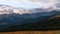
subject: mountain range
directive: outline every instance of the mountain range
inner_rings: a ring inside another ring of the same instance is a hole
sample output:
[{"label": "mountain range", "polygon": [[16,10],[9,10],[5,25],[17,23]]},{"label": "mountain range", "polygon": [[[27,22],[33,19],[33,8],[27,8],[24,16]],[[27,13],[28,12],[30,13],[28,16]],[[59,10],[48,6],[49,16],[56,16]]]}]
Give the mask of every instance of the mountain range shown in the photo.
[{"label": "mountain range", "polygon": [[60,9],[59,9],[55,7],[44,7],[31,9],[27,9],[21,8],[13,7],[6,5],[0,5],[0,14],[11,14],[15,13],[19,14],[23,14],[30,13],[28,14],[36,13],[49,12],[53,10],[60,10]]},{"label": "mountain range", "polygon": [[[34,9],[15,8],[15,7],[12,7],[7,5],[0,5],[0,24],[1,26],[0,26],[0,31],[15,31],[15,30],[28,30],[28,29],[34,30],[34,29],[37,29],[38,30],[39,29],[39,30],[47,30],[50,29],[50,28],[53,29],[52,26],[48,26],[48,23],[50,24],[51,23],[53,24],[53,22],[45,22],[48,21],[48,19],[57,15],[60,15],[60,9],[59,8],[49,7],[47,8],[42,7],[42,8],[34,8]],[[39,26],[37,26],[37,24],[41,24]],[[47,28],[46,25],[47,25]],[[38,28],[35,27],[38,27]],[[33,26],[35,26],[33,27]],[[35,24],[35,25],[34,25]],[[60,26],[60,25],[59,26]],[[45,26],[45,27],[44,27]],[[54,26],[53,26],[54,27]],[[45,29],[44,29],[45,28]]]}]

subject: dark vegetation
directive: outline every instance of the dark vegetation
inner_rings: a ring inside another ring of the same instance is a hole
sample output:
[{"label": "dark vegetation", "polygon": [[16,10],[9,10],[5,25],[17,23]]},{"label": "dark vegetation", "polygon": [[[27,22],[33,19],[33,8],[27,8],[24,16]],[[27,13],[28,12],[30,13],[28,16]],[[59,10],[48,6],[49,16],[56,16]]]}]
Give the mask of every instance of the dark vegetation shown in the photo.
[{"label": "dark vegetation", "polygon": [[[1,32],[6,31],[4,32],[9,31],[26,31],[30,30],[31,31],[36,30],[40,31],[41,29],[41,31],[54,30],[59,30],[60,28],[60,18],[57,17],[57,18],[58,19],[54,18],[50,20],[48,20],[52,17],[57,16],[55,15],[60,15],[60,12],[54,11],[52,11],[48,13],[44,12],[46,13],[41,13],[29,14],[21,14],[23,15],[17,14],[13,14],[5,15],[7,14],[1,15],[0,16],[0,30]],[[2,24],[5,23],[7,24]],[[42,14],[43,14],[43,15],[42,16]]]}]

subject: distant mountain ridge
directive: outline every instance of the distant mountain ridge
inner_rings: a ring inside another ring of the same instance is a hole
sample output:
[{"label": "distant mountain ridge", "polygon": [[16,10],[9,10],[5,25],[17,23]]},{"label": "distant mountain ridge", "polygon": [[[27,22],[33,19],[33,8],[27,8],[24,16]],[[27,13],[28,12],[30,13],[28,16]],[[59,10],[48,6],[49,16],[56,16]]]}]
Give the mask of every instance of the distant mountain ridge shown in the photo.
[{"label": "distant mountain ridge", "polygon": [[[57,22],[55,23],[53,21],[49,21],[48,19],[55,16],[60,15],[60,9],[57,8],[54,8],[54,7],[47,7],[47,8],[42,7],[42,8],[34,8],[34,9],[15,8],[7,5],[0,5],[0,31],[17,31],[17,30],[24,30],[25,29],[25,30],[32,29],[32,30],[35,29],[35,30],[37,29],[37,30],[51,30],[51,29],[54,29],[54,28],[57,29],[60,28],[60,27],[57,28],[57,25],[59,25],[60,26],[60,22],[58,22],[58,24],[56,24]],[[51,26],[51,24],[53,25]],[[55,20],[55,19],[52,19]],[[56,20],[59,21],[59,20]],[[56,27],[55,26],[56,25]]]},{"label": "distant mountain ridge", "polygon": [[50,12],[50,11],[58,9],[56,10],[60,10],[60,9],[59,9],[52,7],[46,7],[48,8],[42,7],[41,8],[29,9],[19,8],[13,7],[6,5],[0,5],[0,14],[11,14],[15,13],[19,14],[23,14],[30,13],[28,14],[37,13],[46,12]]}]

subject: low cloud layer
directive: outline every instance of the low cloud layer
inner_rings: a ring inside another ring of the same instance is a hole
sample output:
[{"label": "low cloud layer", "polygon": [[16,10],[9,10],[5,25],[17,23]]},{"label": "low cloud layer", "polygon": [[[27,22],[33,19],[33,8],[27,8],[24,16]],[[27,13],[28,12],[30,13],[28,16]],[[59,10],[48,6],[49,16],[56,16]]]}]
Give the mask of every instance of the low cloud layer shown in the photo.
[{"label": "low cloud layer", "polygon": [[40,5],[46,4],[51,6],[60,7],[60,0],[22,0],[26,3],[31,3],[38,4],[42,4]]},{"label": "low cloud layer", "polygon": [[24,8],[28,7],[27,8],[33,7],[31,8],[42,7],[47,7],[51,6],[60,8],[60,0],[0,0],[0,4],[10,5],[14,7],[24,7],[22,8],[26,7]]},{"label": "low cloud layer", "polygon": [[36,4],[43,3],[55,3],[57,1],[55,0],[22,0],[27,3],[32,3],[30,2],[34,3],[38,3]]}]

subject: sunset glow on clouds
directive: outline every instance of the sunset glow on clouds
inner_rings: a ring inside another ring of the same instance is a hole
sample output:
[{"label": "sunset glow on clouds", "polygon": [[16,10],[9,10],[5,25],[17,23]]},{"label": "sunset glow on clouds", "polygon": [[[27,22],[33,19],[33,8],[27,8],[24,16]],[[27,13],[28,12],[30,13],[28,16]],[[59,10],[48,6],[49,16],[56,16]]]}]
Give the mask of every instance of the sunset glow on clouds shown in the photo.
[{"label": "sunset glow on clouds", "polygon": [[[0,4],[9,5],[14,7],[23,7],[23,8],[37,8],[37,7],[48,7],[48,6],[55,6],[57,2],[57,3],[60,4],[60,0],[0,0]],[[60,6],[60,5],[59,6]]]}]

